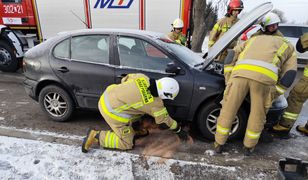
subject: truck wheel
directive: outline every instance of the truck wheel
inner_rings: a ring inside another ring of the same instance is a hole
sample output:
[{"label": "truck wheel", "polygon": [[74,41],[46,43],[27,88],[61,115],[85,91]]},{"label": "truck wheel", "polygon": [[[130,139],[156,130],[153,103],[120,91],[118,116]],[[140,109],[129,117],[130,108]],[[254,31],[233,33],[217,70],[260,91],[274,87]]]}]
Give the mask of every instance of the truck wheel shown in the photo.
[{"label": "truck wheel", "polygon": [[51,119],[55,121],[62,122],[69,120],[74,110],[74,104],[72,99],[67,92],[63,89],[55,85],[49,85],[42,89],[40,93],[39,94],[39,103],[42,109],[49,117]]},{"label": "truck wheel", "polygon": [[18,70],[18,64],[19,64],[17,59],[14,53],[13,48],[8,45],[5,41],[0,40],[0,70],[6,72],[14,72]]},{"label": "truck wheel", "polygon": [[[199,130],[202,136],[207,139],[211,140],[215,140],[215,136],[217,120],[219,116],[221,108],[221,105],[213,101],[212,101],[207,104],[203,106],[199,112],[197,119],[197,122]],[[246,127],[247,122],[245,114],[242,108],[240,108],[234,122],[233,121],[231,132],[229,139],[235,139],[240,137],[244,134]]]}]

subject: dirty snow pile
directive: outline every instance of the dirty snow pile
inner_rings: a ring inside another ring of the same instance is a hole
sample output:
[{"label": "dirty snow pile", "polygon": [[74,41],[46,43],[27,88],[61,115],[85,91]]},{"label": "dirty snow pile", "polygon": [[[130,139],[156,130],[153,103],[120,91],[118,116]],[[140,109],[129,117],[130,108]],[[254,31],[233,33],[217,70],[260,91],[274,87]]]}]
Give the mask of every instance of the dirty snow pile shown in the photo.
[{"label": "dirty snow pile", "polygon": [[154,157],[144,157],[130,153],[98,149],[91,149],[92,151],[86,154],[82,153],[81,152],[80,146],[73,146],[30,140],[8,137],[0,136],[0,179],[33,179],[37,180],[46,179],[104,179],[133,179],[137,178],[166,179],[175,179],[175,174],[171,171],[176,166],[198,165],[212,169],[213,172],[218,170],[231,173],[235,171],[235,167],[222,167],[218,166],[212,167],[206,164],[174,160],[170,159],[162,162],[160,158]]}]

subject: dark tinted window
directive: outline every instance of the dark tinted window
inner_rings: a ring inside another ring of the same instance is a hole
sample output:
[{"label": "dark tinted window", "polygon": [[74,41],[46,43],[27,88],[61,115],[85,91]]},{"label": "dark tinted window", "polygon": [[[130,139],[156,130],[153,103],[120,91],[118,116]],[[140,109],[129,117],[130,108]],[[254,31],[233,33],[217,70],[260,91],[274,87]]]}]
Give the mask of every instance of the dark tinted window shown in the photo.
[{"label": "dark tinted window", "polygon": [[118,40],[118,47],[120,59],[120,65],[125,66],[142,69],[165,71],[165,67],[166,68],[168,63],[172,62],[172,60],[168,58],[168,56],[158,49],[149,43],[145,41],[136,38],[124,37],[119,37]]},{"label": "dark tinted window", "polygon": [[308,32],[308,27],[301,27],[301,33],[302,31],[301,35],[303,35],[303,34]]},{"label": "dark tinted window", "polygon": [[21,3],[23,1],[21,0],[2,0],[3,3]]},{"label": "dark tinted window", "polygon": [[301,36],[301,32],[299,31],[299,27],[295,26],[280,26],[279,29],[283,34],[284,36],[289,37],[297,38]]},{"label": "dark tinted window", "polygon": [[90,62],[105,63],[109,63],[109,36],[103,35],[88,35],[86,36],[81,36],[73,37],[71,43],[71,59],[86,61]]},{"label": "dark tinted window", "polygon": [[54,49],[54,52],[53,53],[55,57],[60,58],[69,58],[69,39],[63,41],[57,45],[56,46]]}]

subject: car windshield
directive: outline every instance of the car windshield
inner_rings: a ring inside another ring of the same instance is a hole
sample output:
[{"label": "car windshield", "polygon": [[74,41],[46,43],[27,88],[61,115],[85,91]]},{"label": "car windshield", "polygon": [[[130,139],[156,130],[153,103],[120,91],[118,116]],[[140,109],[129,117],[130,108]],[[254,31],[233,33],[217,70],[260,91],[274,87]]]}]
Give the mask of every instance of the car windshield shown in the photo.
[{"label": "car windshield", "polygon": [[158,43],[165,47],[170,51],[176,55],[183,62],[191,67],[196,68],[199,66],[203,65],[204,61],[205,61],[201,56],[196,53],[195,53],[186,47],[175,43],[173,41],[162,39],[157,39]]}]

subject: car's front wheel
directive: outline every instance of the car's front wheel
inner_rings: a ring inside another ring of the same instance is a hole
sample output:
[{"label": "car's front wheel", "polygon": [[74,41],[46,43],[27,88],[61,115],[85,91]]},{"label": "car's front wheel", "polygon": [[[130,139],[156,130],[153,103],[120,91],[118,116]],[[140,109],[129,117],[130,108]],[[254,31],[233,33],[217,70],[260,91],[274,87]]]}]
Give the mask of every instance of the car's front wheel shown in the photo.
[{"label": "car's front wheel", "polygon": [[[201,134],[204,138],[211,140],[215,140],[215,134],[216,130],[217,120],[219,116],[221,108],[221,105],[216,103],[215,101],[211,101],[202,107],[198,114],[197,121],[198,127]],[[245,131],[247,121],[246,118],[245,114],[242,108],[240,108],[232,124],[231,132],[229,138],[229,139],[233,139],[241,137]]]},{"label": "car's front wheel", "polygon": [[62,122],[67,121],[71,116],[74,110],[74,104],[72,99],[67,92],[63,89],[57,86],[53,85],[49,85],[42,89],[39,95],[39,103],[42,109],[52,120]]}]

